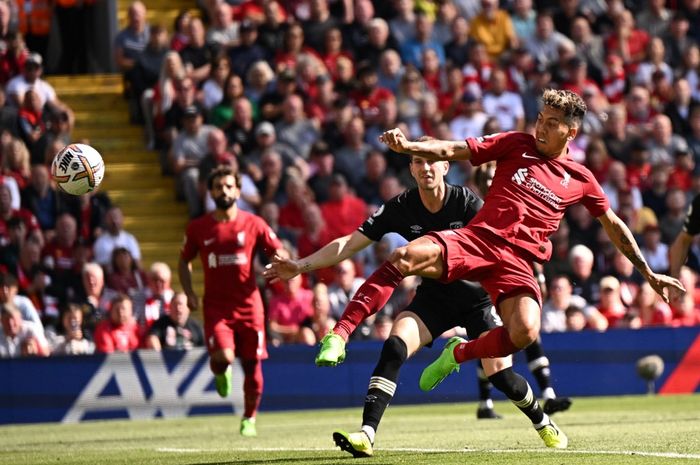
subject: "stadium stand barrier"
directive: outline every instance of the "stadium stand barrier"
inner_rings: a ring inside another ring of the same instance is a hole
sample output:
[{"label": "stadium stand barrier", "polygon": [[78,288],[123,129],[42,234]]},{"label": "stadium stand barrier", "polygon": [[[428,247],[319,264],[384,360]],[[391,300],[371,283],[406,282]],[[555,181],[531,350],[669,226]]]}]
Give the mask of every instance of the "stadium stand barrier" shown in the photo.
[{"label": "stadium stand barrier", "polygon": [[[206,353],[202,348],[184,352],[165,352],[141,351],[125,354],[0,360],[0,423],[76,422],[94,419],[119,418],[141,419],[162,417],[169,418],[211,413],[239,412],[242,407],[242,397],[220,398],[216,395]],[[553,368],[558,391],[569,396],[627,395],[647,393],[647,384],[637,374],[635,366],[638,359],[649,354],[658,354],[665,362],[665,370],[655,385],[660,393],[696,393],[700,385],[700,327],[686,328],[657,328],[638,330],[611,330],[605,333],[592,332],[543,334],[542,339]],[[266,383],[262,411],[322,408],[360,407],[381,342],[357,342],[350,344],[347,361],[333,370],[316,368],[312,362],[316,348],[304,346],[288,346],[270,349],[270,358],[264,365]],[[432,393],[422,393],[418,387],[418,378],[422,369],[443,346],[440,340],[433,349],[420,352],[404,366],[394,404],[471,401],[476,399],[476,384],[472,380],[474,370],[464,366],[458,375],[450,377]],[[530,376],[523,354],[517,354],[516,370],[526,376]],[[234,384],[242,382],[242,371],[239,365],[234,365]],[[233,393],[242,393],[240,386],[234,386]]]}]

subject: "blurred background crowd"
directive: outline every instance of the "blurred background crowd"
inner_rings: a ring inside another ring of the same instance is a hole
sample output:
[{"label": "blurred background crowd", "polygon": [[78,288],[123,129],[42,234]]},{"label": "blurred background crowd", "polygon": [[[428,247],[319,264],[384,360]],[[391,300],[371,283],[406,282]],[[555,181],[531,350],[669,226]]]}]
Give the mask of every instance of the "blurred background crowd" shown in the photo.
[{"label": "blurred background crowd", "polygon": [[[405,157],[388,151],[377,139],[383,131],[399,126],[411,139],[425,135],[455,140],[503,131],[531,131],[539,110],[541,90],[555,86],[579,93],[589,106],[583,129],[571,146],[571,155],[592,171],[610,198],[611,206],[637,236],[645,258],[656,273],[668,270],[668,247],[681,229],[689,202],[700,189],[700,0],[422,0],[206,0],[180,13],[172,25],[147,23],[147,5],[138,1],[130,5],[127,24],[114,38],[115,66],[123,74],[131,121],[144,127],[144,143],[160,157],[162,175],[176,178],[176,196],[187,204],[191,219],[215,208],[205,189],[207,175],[220,163],[237,167],[243,175],[240,208],[263,216],[295,256],[304,257],[337,237],[351,233],[383,203],[413,185]],[[47,167],[55,153],[72,139],[73,112],[41,77],[47,51],[39,30],[24,4],[43,5],[39,0],[0,0],[0,143],[2,174],[0,189],[0,297],[2,316],[0,357],[191,347],[202,344],[201,325],[189,315],[186,298],[173,290],[171,270],[161,261],[144,268],[137,238],[124,229],[123,214],[105,192],[77,197],[64,196],[52,185]],[[582,206],[574,206],[552,239],[555,254],[544,270],[543,332],[700,325],[700,297],[696,285],[700,248],[694,243],[680,277],[689,293],[667,305],[650,288]],[[271,344],[316,343],[332,326],[359,285],[403,239],[390,234],[374,246],[335,267],[273,285],[263,282]],[[405,279],[386,307],[356,330],[355,339],[387,338],[393,316],[410,301],[419,279]],[[84,46],[62,29],[62,42],[78,44],[58,62],[57,73],[85,72],[87,57]],[[474,188],[470,163],[452,163],[446,181]],[[58,2],[56,13],[84,8],[82,2]]]}]

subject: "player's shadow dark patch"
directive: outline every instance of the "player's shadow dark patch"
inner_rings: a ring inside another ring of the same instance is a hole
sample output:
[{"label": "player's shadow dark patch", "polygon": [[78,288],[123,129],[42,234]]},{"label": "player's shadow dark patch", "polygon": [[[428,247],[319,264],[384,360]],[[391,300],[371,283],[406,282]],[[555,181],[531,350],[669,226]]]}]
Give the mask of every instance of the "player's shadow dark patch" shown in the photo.
[{"label": "player's shadow dark patch", "polygon": [[[327,458],[329,457],[311,457],[313,456],[304,457],[284,458],[251,460],[250,458],[235,459],[230,461],[214,462],[194,462],[187,465],[226,465],[243,464],[247,465],[264,464],[272,464],[277,463],[292,464],[297,463],[301,464],[306,463],[314,463],[320,465],[334,465],[340,462],[351,461],[357,460],[348,454],[347,456]],[[373,460],[371,465],[391,465],[390,463],[384,462],[376,462]]]}]

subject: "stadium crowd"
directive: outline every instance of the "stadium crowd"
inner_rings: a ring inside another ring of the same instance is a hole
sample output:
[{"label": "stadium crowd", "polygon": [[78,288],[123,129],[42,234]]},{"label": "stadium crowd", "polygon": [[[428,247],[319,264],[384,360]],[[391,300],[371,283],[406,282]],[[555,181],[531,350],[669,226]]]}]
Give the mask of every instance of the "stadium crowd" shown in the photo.
[{"label": "stadium crowd", "polygon": [[[426,135],[450,141],[510,130],[531,131],[539,110],[541,90],[554,86],[582,95],[589,108],[582,132],[571,144],[571,156],[591,169],[609,197],[612,207],[638,237],[645,258],[656,273],[669,270],[668,249],[681,229],[690,200],[700,192],[700,28],[700,0],[605,0],[437,0],[346,0],[238,1],[204,0],[198,9],[178,14],[171,34],[163,24],[147,24],[145,5],[138,0],[129,7],[128,24],[115,38],[115,61],[124,78],[132,121],[145,125],[146,144],[159,152],[163,174],[177,178],[177,196],[187,204],[191,219],[215,208],[206,188],[206,178],[216,165],[229,164],[243,173],[239,208],[261,215],[296,257],[307,256],[338,236],[350,234],[381,205],[412,185],[406,158],[386,150],[377,137],[384,131],[398,126],[412,139]],[[70,199],[52,187],[46,163],[69,140],[74,114],[41,78],[42,55],[27,50],[21,32],[7,27],[11,2],[0,1],[2,48],[0,56],[0,113],[3,183],[0,187],[0,247],[2,318],[0,356],[189,347],[202,344],[201,327],[189,314],[186,297],[172,290],[170,269],[162,262],[144,270],[137,240],[123,229],[123,215],[104,192]],[[680,279],[691,292],[667,305],[641,278],[627,258],[616,251],[599,225],[581,205],[572,207],[552,240],[554,254],[543,270],[544,305],[542,331],[700,325],[700,296],[696,284],[700,263],[700,247],[692,246]],[[403,239],[389,235],[351,261],[279,284],[264,283],[270,342],[315,344],[331,328],[360,284]],[[418,280],[406,279],[383,311],[356,330],[354,339],[386,338],[393,318],[411,299]],[[469,163],[453,163],[446,181],[475,188]]]}]

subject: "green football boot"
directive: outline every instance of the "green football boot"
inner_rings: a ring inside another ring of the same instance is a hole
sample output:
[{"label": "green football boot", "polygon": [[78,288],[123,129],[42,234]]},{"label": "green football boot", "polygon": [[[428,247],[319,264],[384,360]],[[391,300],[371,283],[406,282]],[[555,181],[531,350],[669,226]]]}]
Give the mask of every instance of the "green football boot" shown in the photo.
[{"label": "green football boot", "polygon": [[342,337],[332,332],[330,332],[324,336],[320,343],[321,346],[315,360],[316,366],[328,366],[333,367],[343,362],[345,358],[345,342]]},{"label": "green football boot", "polygon": [[539,435],[548,448],[552,448],[563,449],[567,448],[568,443],[568,439],[564,432],[550,419],[548,424],[536,430]]},{"label": "green football boot", "polygon": [[439,384],[449,375],[453,372],[459,372],[459,365],[455,360],[453,351],[456,345],[467,341],[460,337],[455,336],[449,339],[440,356],[432,363],[424,369],[421,375],[419,383],[421,390],[426,391],[432,390]]},{"label": "green football boot", "polygon": [[240,426],[240,432],[241,436],[246,437],[256,437],[257,435],[256,423],[254,418],[242,418]]},{"label": "green football boot", "polygon": [[232,387],[232,371],[230,365],[223,374],[215,374],[215,381],[216,389],[218,393],[222,398],[226,398],[230,395]]},{"label": "green football boot", "polygon": [[373,446],[367,434],[363,431],[352,433],[348,433],[341,430],[333,432],[333,438],[337,446],[342,450],[352,454],[354,458],[369,457],[373,455]]}]

